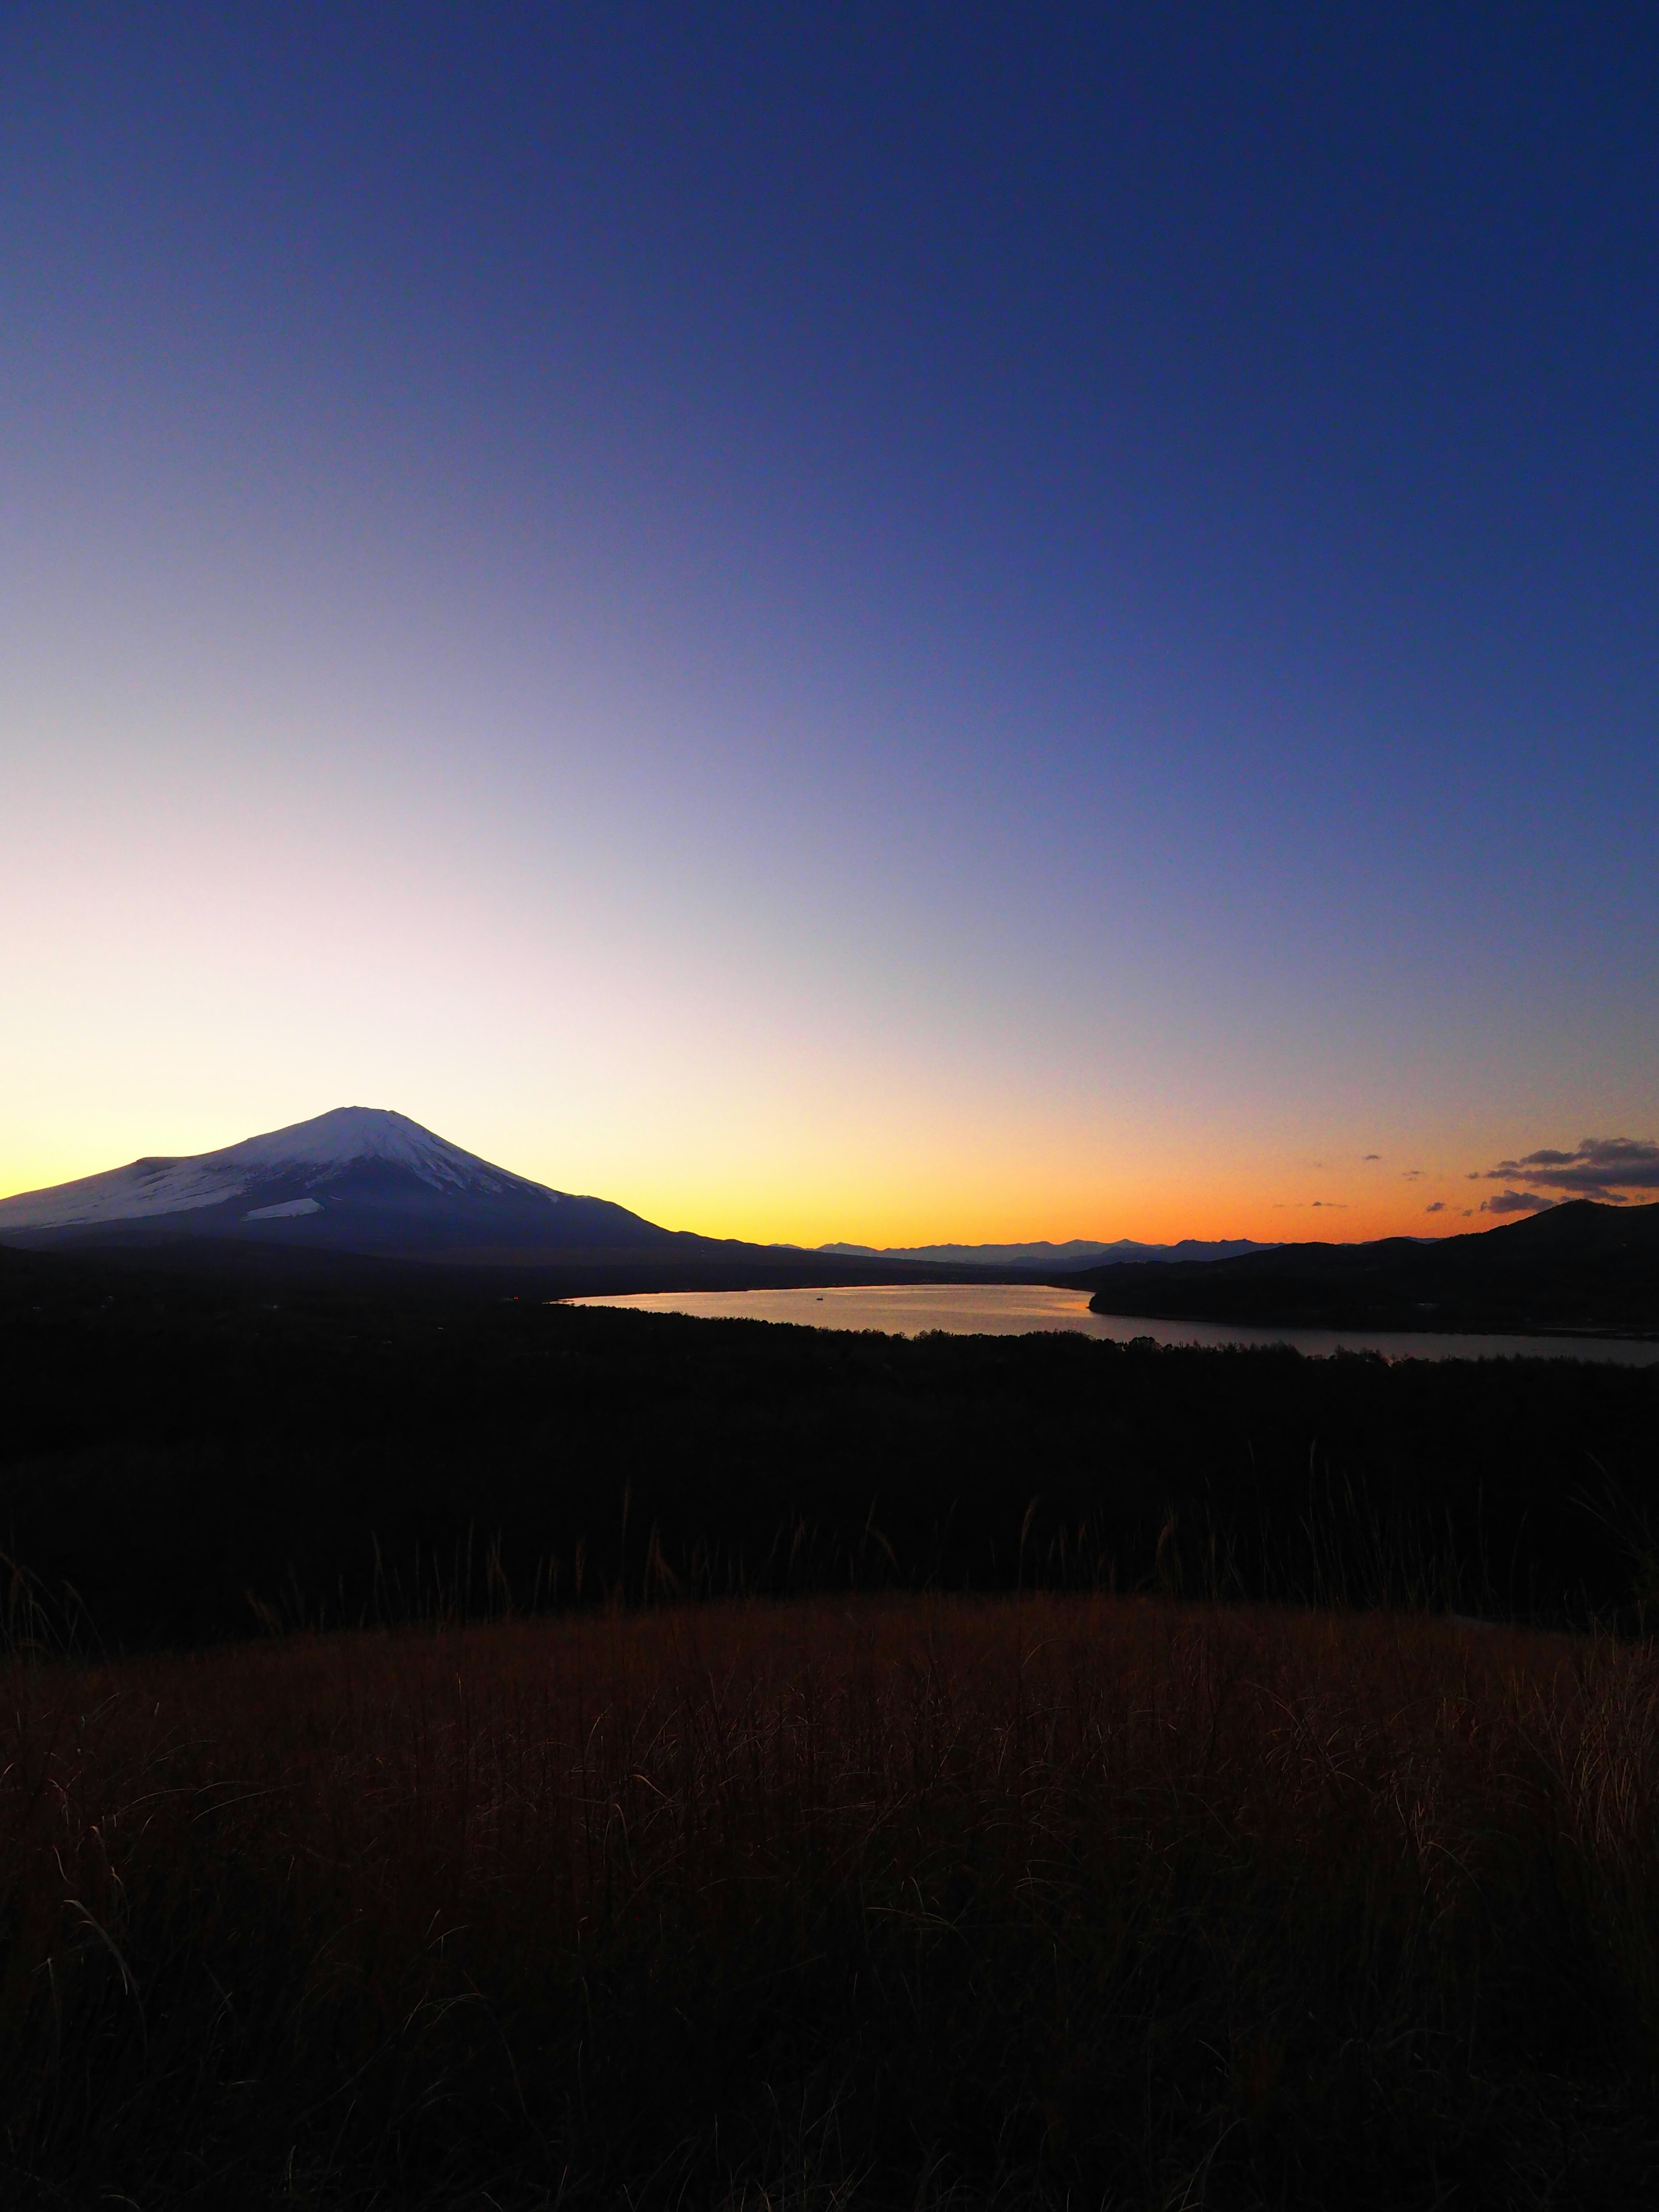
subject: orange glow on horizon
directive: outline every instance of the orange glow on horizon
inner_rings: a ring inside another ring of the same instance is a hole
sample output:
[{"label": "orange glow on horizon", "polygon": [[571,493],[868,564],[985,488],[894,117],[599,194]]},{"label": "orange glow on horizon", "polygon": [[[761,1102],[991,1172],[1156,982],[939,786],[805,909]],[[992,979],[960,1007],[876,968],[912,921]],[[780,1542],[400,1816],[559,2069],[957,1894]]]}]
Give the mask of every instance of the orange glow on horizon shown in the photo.
[{"label": "orange glow on horizon", "polygon": [[[1245,1165],[1197,1176],[1169,1160],[1151,1162],[1142,1176],[1111,1178],[1060,1162],[1036,1168],[1018,1158],[1004,1172],[957,1158],[836,1158],[796,1174],[787,1158],[751,1159],[746,1175],[732,1161],[702,1160],[696,1175],[641,1172],[637,1160],[594,1158],[586,1173],[532,1130],[490,1138],[434,1115],[427,1125],[500,1165],[554,1187],[609,1199],[665,1228],[759,1243],[813,1247],[837,1241],[878,1248],[1127,1239],[1148,1243],[1248,1238],[1261,1242],[1357,1242],[1395,1235],[1448,1235],[1496,1225],[1499,1218],[1483,1212],[1468,1168],[1405,1178],[1380,1161],[1252,1171]],[[0,1195],[52,1186],[150,1154],[203,1152],[256,1133],[256,1127],[200,1125],[170,1144],[94,1126],[0,1152]],[[303,1111],[261,1120],[261,1129],[308,1117]]]}]

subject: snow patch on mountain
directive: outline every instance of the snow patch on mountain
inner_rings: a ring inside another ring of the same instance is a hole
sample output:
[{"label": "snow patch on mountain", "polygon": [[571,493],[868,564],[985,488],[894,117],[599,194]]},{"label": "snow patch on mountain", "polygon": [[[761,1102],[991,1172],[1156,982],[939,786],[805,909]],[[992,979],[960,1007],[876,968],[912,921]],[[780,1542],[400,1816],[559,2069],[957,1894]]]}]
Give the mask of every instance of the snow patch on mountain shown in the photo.
[{"label": "snow patch on mountain", "polygon": [[0,1228],[25,1229],[75,1226],[158,1217],[216,1206],[241,1194],[243,1180],[204,1164],[212,1156],[183,1159],[146,1158],[118,1169],[44,1190],[23,1194],[0,1201]]}]

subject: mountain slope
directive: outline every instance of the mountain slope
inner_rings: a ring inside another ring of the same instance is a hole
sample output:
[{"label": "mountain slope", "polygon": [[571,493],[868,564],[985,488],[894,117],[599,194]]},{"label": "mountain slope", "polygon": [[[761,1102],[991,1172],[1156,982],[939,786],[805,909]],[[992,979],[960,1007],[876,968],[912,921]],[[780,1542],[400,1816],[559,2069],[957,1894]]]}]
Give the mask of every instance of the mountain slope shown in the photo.
[{"label": "mountain slope", "polygon": [[0,1241],[32,1245],[231,1237],[401,1256],[541,1256],[572,1251],[672,1248],[684,1241],[612,1202],[553,1190],[487,1162],[391,1110],[348,1107],[207,1153],[180,1158],[151,1158],[66,1184],[0,1200]]},{"label": "mountain slope", "polygon": [[326,1280],[344,1293],[374,1297],[442,1266],[452,1289],[465,1276],[476,1295],[536,1298],[591,1292],[995,1279],[996,1270],[814,1253],[665,1230],[610,1200],[555,1190],[493,1164],[393,1111],[351,1106],[203,1155],[148,1158],[60,1186],[0,1200],[0,1244],[98,1261],[292,1285]]},{"label": "mountain slope", "polygon": [[1096,1311],[1262,1324],[1465,1330],[1555,1329],[1641,1333],[1659,1330],[1659,1204],[1624,1208],[1581,1199],[1527,1219],[1428,1243],[1401,1237],[1352,1245],[1302,1244],[1205,1264],[1120,1266],[1086,1273]]}]

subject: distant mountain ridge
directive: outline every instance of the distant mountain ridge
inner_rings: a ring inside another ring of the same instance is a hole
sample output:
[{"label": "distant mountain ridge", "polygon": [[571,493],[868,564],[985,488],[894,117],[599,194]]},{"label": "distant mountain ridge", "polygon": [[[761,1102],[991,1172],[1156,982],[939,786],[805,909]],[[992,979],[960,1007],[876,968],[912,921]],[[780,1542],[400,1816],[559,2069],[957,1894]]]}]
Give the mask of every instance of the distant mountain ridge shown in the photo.
[{"label": "distant mountain ridge", "polygon": [[1124,1238],[1108,1242],[1073,1239],[1060,1243],[1044,1241],[1006,1244],[942,1244],[908,1248],[877,1248],[846,1243],[827,1243],[817,1248],[823,1254],[961,1266],[1069,1269],[1156,1261],[1178,1264],[1224,1259],[1277,1249],[1273,1245],[1244,1239],[1205,1241],[1187,1238],[1170,1245],[1147,1244]]}]

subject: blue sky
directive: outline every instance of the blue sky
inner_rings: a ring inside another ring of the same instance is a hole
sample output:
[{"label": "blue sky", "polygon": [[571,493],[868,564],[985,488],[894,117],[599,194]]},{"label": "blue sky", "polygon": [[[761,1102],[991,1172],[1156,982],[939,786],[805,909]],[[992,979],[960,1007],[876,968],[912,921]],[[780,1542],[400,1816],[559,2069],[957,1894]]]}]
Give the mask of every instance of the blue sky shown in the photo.
[{"label": "blue sky", "polygon": [[1659,623],[1655,623],[1659,30],[1650,10],[176,6],[19,6],[0,25],[0,402],[9,426],[0,514],[0,739],[9,761],[0,1023],[14,1066],[0,1113],[0,1183],[20,1188],[149,1152],[194,1150],[345,1102],[394,1105],[507,1165],[707,1231],[800,1238],[1335,1233],[1443,1225],[1491,1166],[1659,1127]]}]

